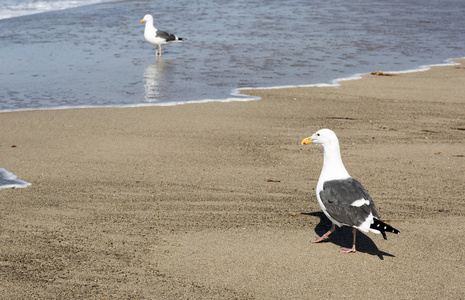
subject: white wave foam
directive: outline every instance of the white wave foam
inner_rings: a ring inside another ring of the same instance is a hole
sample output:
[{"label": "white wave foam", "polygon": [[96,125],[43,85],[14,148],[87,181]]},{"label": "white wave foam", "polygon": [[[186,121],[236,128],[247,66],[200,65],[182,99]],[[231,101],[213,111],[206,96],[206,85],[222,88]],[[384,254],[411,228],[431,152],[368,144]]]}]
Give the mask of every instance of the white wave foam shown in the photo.
[{"label": "white wave foam", "polygon": [[5,188],[22,188],[30,185],[32,184],[23,180],[17,179],[17,176],[3,168],[0,168],[0,189]]},{"label": "white wave foam", "polygon": [[113,1],[114,0],[43,0],[39,1],[29,0],[7,0],[0,4],[0,20],[5,19],[40,13],[46,12],[50,11],[61,10],[98,3]]}]

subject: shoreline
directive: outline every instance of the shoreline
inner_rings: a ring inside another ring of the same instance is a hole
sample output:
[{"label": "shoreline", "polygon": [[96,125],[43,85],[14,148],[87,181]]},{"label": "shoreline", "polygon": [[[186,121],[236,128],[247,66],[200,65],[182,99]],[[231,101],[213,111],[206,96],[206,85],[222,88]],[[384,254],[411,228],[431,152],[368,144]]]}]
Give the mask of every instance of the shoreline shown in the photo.
[{"label": "shoreline", "polygon": [[[387,76],[364,75],[361,80],[342,81],[337,88],[330,87],[248,90],[258,101],[130,108],[106,108],[18,111],[1,114],[0,167],[33,184],[26,189],[0,189],[0,290],[5,299],[30,298],[100,298],[281,299],[307,299],[312,293],[324,299],[349,297],[386,299],[463,298],[464,274],[465,207],[463,193],[465,162],[465,108],[464,104],[465,60],[461,58],[459,66],[432,67],[429,71]],[[333,129],[339,137],[342,158],[349,173],[368,189],[382,218],[401,231],[401,235],[389,235],[387,241],[374,234],[357,233],[357,253],[346,255],[338,253],[340,247],[351,245],[350,228],[338,229],[327,243],[311,244],[311,240],[327,231],[331,225],[321,214],[314,192],[323,160],[322,150],[317,147],[301,147],[300,141],[322,127]]]},{"label": "shoreline", "polygon": [[[242,91],[253,90],[266,90],[294,88],[328,87],[339,87],[341,82],[355,80],[360,80],[364,76],[371,74],[369,73],[356,73],[352,75],[344,78],[339,78],[332,80],[332,83],[322,83],[299,85],[273,86],[269,87],[257,87],[253,88],[249,87],[241,88],[236,88],[231,91],[229,95],[235,98],[215,99],[188,100],[168,102],[152,103],[145,103],[125,105],[79,106],[67,106],[53,107],[35,108],[31,109],[25,108],[0,110],[0,113],[17,112],[41,110],[53,110],[76,109],[108,108],[133,108],[159,106],[172,106],[188,104],[200,104],[214,102],[222,103],[233,102],[244,102],[262,100],[258,97],[252,97],[249,95],[242,93]],[[459,63],[455,63],[454,60],[463,60],[465,57],[461,58],[453,58],[445,59],[443,63],[439,64],[421,65],[418,68],[414,69],[398,71],[372,71],[375,72],[380,72],[392,74],[403,74],[428,71],[433,67],[450,66],[459,65]]]}]

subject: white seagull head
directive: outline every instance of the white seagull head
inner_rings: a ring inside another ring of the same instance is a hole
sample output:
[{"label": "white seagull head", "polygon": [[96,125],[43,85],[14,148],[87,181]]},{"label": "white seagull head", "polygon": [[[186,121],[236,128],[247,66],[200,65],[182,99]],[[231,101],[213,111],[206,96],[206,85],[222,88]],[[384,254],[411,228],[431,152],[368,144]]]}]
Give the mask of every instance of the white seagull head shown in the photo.
[{"label": "white seagull head", "polygon": [[148,14],[146,15],[145,15],[143,19],[142,18],[141,23],[148,22],[153,22],[153,18],[152,15]]},{"label": "white seagull head", "polygon": [[321,129],[316,132],[310,137],[306,138],[302,140],[302,145],[306,145],[311,143],[325,147],[332,146],[339,146],[339,144],[338,139],[336,135],[332,130],[328,129]]}]

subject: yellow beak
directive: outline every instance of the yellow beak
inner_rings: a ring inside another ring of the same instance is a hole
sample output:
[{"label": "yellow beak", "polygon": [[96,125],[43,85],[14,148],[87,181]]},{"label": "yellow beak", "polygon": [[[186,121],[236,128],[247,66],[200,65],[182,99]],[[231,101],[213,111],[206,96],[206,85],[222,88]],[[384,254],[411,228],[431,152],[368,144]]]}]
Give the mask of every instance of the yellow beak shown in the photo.
[{"label": "yellow beak", "polygon": [[306,145],[311,143],[313,142],[313,138],[312,140],[309,136],[308,138],[303,139],[301,143],[302,145]]},{"label": "yellow beak", "polygon": [[143,19],[142,18],[141,23],[144,23],[145,21],[145,19]]}]

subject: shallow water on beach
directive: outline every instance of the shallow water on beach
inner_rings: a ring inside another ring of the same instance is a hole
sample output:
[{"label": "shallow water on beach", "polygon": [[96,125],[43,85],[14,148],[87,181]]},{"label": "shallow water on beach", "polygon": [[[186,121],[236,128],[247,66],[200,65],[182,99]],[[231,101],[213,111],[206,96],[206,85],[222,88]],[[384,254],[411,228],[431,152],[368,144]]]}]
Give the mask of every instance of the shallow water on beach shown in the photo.
[{"label": "shallow water on beach", "polygon": [[[465,23],[465,2],[461,0],[429,1],[340,1],[306,1],[292,0],[283,5],[283,1],[192,1],[182,0],[158,1],[136,0],[103,3],[0,20],[0,111],[65,107],[161,105],[210,100],[247,100],[251,97],[235,95],[238,88],[330,84],[336,80],[374,71],[397,71],[417,69],[424,65],[444,63],[446,59],[464,57],[465,40],[463,30]],[[139,22],[146,13],[154,15],[156,28],[177,34],[187,40],[182,43],[165,46],[162,60],[156,60],[153,46],[143,39],[144,25]]]}]

